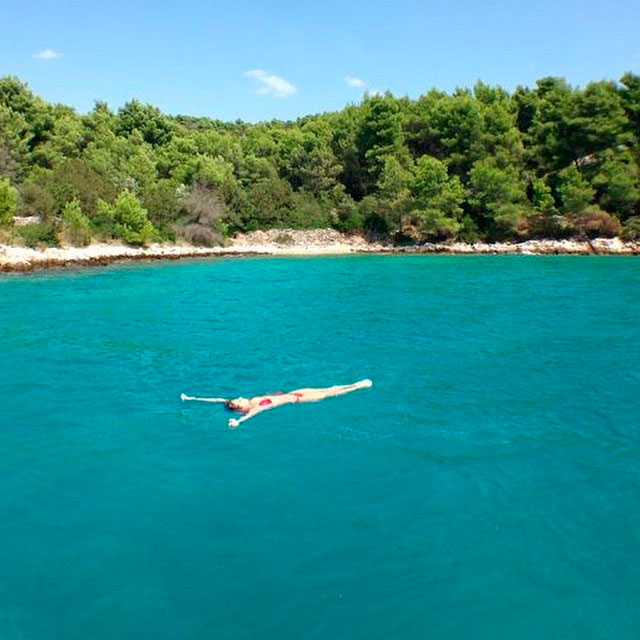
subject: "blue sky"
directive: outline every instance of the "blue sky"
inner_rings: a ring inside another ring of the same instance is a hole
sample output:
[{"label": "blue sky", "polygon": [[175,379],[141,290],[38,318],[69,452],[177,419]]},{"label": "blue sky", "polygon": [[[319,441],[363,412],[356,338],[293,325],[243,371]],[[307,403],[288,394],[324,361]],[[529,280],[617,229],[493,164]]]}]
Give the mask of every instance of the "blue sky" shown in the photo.
[{"label": "blue sky", "polygon": [[68,104],[85,113],[92,108],[95,100],[105,100],[115,110],[132,97],[155,105],[168,113],[254,121],[276,118],[285,119],[341,108],[347,103],[359,101],[366,88],[416,97],[433,87],[450,91],[457,86],[470,87],[478,80],[512,89],[548,75],[563,76],[573,85],[583,85],[592,80],[617,79],[627,70],[640,74],[640,1],[594,0],[509,2],[502,0],[437,2],[432,0],[292,2],[288,0],[257,1],[151,0],[1,0],[0,5],[0,75],[17,75],[46,100]]}]

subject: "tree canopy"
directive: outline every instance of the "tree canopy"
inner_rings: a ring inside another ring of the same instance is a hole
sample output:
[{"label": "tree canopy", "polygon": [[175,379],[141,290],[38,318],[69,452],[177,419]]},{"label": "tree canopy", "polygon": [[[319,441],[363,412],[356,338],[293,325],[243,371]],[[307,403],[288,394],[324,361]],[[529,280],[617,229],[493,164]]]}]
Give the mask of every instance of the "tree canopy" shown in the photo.
[{"label": "tree canopy", "polygon": [[578,89],[560,78],[543,78],[532,88],[518,87],[513,93],[478,82],[473,89],[457,89],[451,94],[432,89],[415,100],[390,94],[370,95],[338,112],[307,116],[294,122],[226,123],[211,119],[165,115],[156,107],[133,100],[115,112],[100,101],[87,115],[41,99],[16,77],[0,78],[0,225],[9,226],[14,215],[39,215],[42,242],[71,241],[85,243],[91,238],[116,237],[137,245],[155,239],[174,240],[179,237],[206,244],[222,241],[226,234],[259,228],[332,226],[346,231],[386,233],[419,240],[523,237],[535,235],[567,235],[584,232],[584,220],[605,232],[629,225],[628,237],[635,233],[640,207],[640,76],[627,72],[619,82],[599,81]]}]

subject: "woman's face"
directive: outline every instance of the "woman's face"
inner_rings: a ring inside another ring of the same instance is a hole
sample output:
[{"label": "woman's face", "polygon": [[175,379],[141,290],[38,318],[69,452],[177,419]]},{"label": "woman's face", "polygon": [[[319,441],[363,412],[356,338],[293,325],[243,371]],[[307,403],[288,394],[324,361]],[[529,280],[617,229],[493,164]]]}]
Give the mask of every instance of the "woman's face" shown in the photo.
[{"label": "woman's face", "polygon": [[243,411],[248,411],[250,403],[247,398],[240,397],[235,399],[234,399],[229,402],[229,407],[234,410]]}]

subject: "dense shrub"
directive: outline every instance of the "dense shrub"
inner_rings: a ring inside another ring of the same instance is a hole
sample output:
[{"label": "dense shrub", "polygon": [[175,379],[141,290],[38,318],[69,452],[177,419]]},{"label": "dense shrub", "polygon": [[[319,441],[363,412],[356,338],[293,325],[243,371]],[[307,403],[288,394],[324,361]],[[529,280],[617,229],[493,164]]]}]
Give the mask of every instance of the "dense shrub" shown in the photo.
[{"label": "dense shrub", "polygon": [[555,204],[551,189],[543,179],[535,179],[531,186],[531,201],[534,209],[537,211],[548,214],[555,212]]},{"label": "dense shrub", "polygon": [[11,184],[8,178],[0,178],[0,225],[9,223],[17,211],[18,193],[16,189]]},{"label": "dense shrub", "polygon": [[623,239],[627,240],[636,241],[640,240],[640,216],[631,216],[625,223],[621,234]]},{"label": "dense shrub", "polygon": [[58,213],[58,207],[54,198],[49,189],[39,184],[31,182],[25,182],[20,189],[20,196],[18,214],[22,216],[36,216],[45,221],[52,221]]},{"label": "dense shrub", "polygon": [[145,245],[156,237],[156,232],[148,217],[147,211],[141,204],[137,197],[126,189],[118,197],[113,205],[101,200],[97,203],[100,220],[108,229],[112,236],[122,239],[128,244],[139,245]]},{"label": "dense shrub", "polygon": [[245,228],[249,230],[260,228],[272,228],[280,226],[286,226],[285,222],[290,218],[290,213],[293,207],[294,193],[289,183],[279,178],[268,178],[257,181],[250,189],[248,207],[245,219]]},{"label": "dense shrub", "polygon": [[575,166],[572,165],[559,172],[559,179],[557,190],[560,199],[562,203],[562,212],[570,214],[574,214],[582,212],[593,200],[596,191],[591,187],[586,178],[583,174],[579,172]]},{"label": "dense shrub", "polygon": [[202,246],[209,247],[222,245],[224,242],[224,238],[223,234],[212,227],[195,223],[192,223],[180,228],[179,232],[189,243],[198,246]]},{"label": "dense shrub", "polygon": [[499,205],[495,206],[493,216],[486,222],[487,233],[489,240],[493,241],[510,240],[518,238],[520,235],[519,230],[522,225],[522,221],[526,220],[526,213],[521,205],[510,203],[504,203]]},{"label": "dense shrub", "polygon": [[455,238],[461,226],[457,220],[447,216],[437,209],[426,209],[422,210],[414,210],[411,214],[411,218],[416,221],[421,239],[429,241],[440,241],[449,240]]},{"label": "dense shrub", "polygon": [[331,222],[334,227],[339,230],[346,233],[352,233],[363,229],[364,223],[364,217],[361,209],[349,196],[332,211],[332,218]]},{"label": "dense shrub", "polygon": [[66,203],[74,199],[78,200],[83,212],[90,218],[95,214],[99,198],[110,202],[116,195],[117,191],[114,185],[106,178],[92,167],[84,159],[70,158],[56,166],[43,182],[53,195],[60,211]]},{"label": "dense shrub", "polygon": [[180,204],[178,195],[177,186],[174,181],[162,179],[152,185],[141,194],[141,201],[143,205],[148,211],[149,218],[153,225],[162,232],[163,235],[171,235],[171,228],[175,221],[176,214],[180,209]]},{"label": "dense shrub", "polygon": [[560,239],[568,237],[574,232],[574,228],[564,216],[541,213],[534,213],[522,219],[520,229],[521,233],[526,236],[534,238],[543,238]]},{"label": "dense shrub", "polygon": [[32,248],[37,248],[45,246],[58,246],[58,234],[55,225],[51,223],[39,223],[22,226],[16,228],[16,233],[22,240],[25,246]]},{"label": "dense shrub", "polygon": [[590,238],[601,237],[614,237],[620,235],[622,228],[619,219],[612,215],[598,209],[590,208],[570,219],[574,227],[579,234]]},{"label": "dense shrub", "polygon": [[225,219],[229,217],[229,210],[219,189],[205,182],[196,182],[185,192],[180,200],[180,205],[185,217],[185,223],[177,230],[190,244],[205,246],[214,246],[222,244],[226,229]]},{"label": "dense shrub", "polygon": [[91,231],[89,219],[83,213],[80,204],[78,200],[73,200],[65,205],[62,213],[61,238],[63,242],[75,246],[87,246],[91,240]]},{"label": "dense shrub", "polygon": [[603,162],[593,180],[594,186],[598,188],[600,194],[599,201],[602,207],[608,211],[616,213],[622,218],[633,215],[640,203],[639,172],[631,157],[627,154],[621,154],[617,160],[613,154],[608,154],[607,159]]},{"label": "dense shrub", "polygon": [[480,241],[482,238],[478,225],[471,216],[468,215],[463,217],[460,224],[460,228],[458,232],[458,239],[463,242],[470,243],[474,243]]},{"label": "dense shrub", "polygon": [[286,227],[303,229],[306,228],[321,228],[328,227],[331,221],[330,208],[327,203],[317,199],[305,192],[296,192],[293,196],[291,206],[282,221],[282,226]]}]

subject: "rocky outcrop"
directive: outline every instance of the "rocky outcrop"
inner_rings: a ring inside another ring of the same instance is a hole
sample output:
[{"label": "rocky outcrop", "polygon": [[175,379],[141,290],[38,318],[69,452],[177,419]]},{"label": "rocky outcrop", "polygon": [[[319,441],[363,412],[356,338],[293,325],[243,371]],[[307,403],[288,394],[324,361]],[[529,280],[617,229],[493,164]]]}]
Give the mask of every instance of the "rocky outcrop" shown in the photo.
[{"label": "rocky outcrop", "polygon": [[599,238],[591,240],[530,240],[522,242],[487,243],[449,243],[445,244],[429,243],[409,247],[405,250],[412,252],[462,254],[512,254],[535,255],[586,255],[593,254],[640,255],[640,242],[623,242],[618,238]]}]

